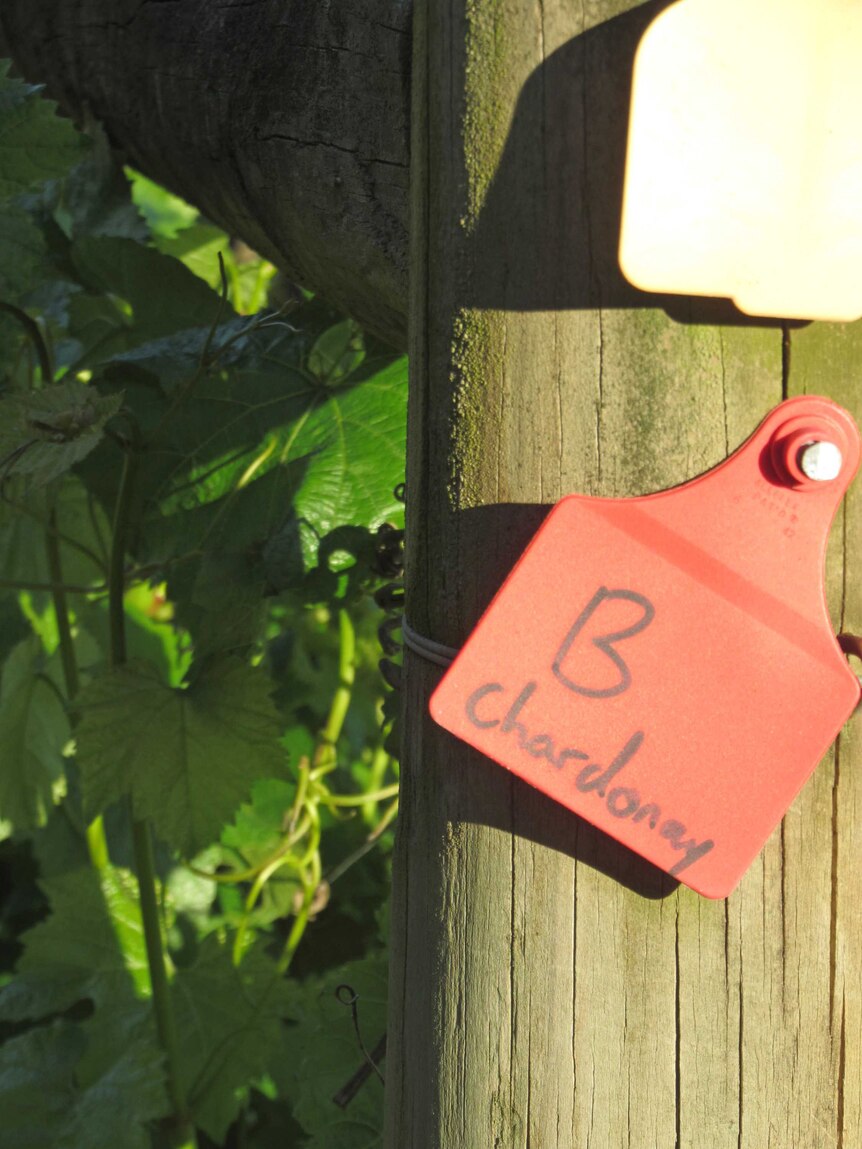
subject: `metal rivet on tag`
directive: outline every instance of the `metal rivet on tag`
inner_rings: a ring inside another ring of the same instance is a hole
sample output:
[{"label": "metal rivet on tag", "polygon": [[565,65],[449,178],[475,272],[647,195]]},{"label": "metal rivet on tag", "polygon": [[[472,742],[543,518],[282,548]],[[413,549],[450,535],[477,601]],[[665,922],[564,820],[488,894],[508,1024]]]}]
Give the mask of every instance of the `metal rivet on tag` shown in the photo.
[{"label": "metal rivet on tag", "polygon": [[822,482],[830,482],[837,478],[841,471],[843,463],[843,457],[840,448],[834,443],[826,441],[824,442],[813,442],[805,446],[800,453],[800,466],[805,475],[813,481]]},{"label": "metal rivet on tag", "polygon": [[795,415],[779,425],[772,436],[770,450],[773,466],[785,482],[801,492],[822,491],[825,485],[833,482],[841,475],[848,449],[846,428],[826,411],[815,417]]}]

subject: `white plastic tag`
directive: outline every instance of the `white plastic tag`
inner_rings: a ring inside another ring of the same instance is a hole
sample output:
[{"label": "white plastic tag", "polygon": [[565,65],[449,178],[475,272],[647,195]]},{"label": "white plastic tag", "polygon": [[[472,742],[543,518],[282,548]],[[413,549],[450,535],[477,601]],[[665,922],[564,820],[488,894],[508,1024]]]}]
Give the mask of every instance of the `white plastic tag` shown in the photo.
[{"label": "white plastic tag", "polygon": [[747,314],[785,318],[849,321],[862,317],[862,0],[679,0],[653,21],[639,47],[635,64],[620,254],[621,269],[631,283],[644,290],[731,298]]}]

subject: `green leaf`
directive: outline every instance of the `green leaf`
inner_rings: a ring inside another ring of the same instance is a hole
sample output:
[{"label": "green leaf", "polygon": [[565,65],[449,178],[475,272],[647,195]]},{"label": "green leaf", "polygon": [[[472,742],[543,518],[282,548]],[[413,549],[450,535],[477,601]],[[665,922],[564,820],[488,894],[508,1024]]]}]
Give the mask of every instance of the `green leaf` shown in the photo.
[{"label": "green leaf", "polygon": [[20,375],[21,366],[19,360],[20,349],[24,345],[25,337],[21,326],[9,315],[5,313],[0,313],[0,385],[4,390],[11,385],[11,378],[16,369]]},{"label": "green leaf", "polygon": [[[100,505],[90,498],[86,489],[76,476],[67,473],[52,492],[60,531],[67,538],[71,538],[91,552],[94,557],[61,539],[60,548],[61,564],[64,582],[74,585],[104,582],[107,562],[106,544],[110,537],[110,526]],[[21,493],[11,484],[7,493],[12,503],[0,501],[0,579],[26,583],[49,583],[50,577],[46,549],[47,509],[43,490],[29,495]]]},{"label": "green leaf", "polygon": [[42,881],[91,865],[84,834],[85,826],[79,812],[80,802],[76,800],[74,772],[70,771],[69,792],[62,804],[54,808],[45,826],[34,832],[30,838],[33,855],[37,862]]},{"label": "green leaf", "polygon": [[151,1139],[146,1123],[169,1112],[163,1081],[162,1059],[152,1041],[140,1035],[111,1048],[98,1074],[89,1081],[81,1082],[82,1061],[86,1044],[86,1028],[57,1020],[50,1025],[27,1032],[0,1047],[0,1110],[3,1114],[3,1145],[9,1149],[117,1149],[150,1149]]},{"label": "green leaf", "polygon": [[[0,590],[0,661],[4,661],[15,647],[32,633],[29,623],[22,612],[18,598],[18,594],[14,591],[4,591]],[[0,542],[0,553],[2,553],[2,542]]]},{"label": "green leaf", "polygon": [[[156,666],[163,681],[175,687],[181,684],[189,668],[191,657],[187,636],[169,619],[159,619],[161,596],[146,584],[139,584],[127,591],[124,597],[126,644],[129,661],[144,660]],[[108,664],[111,644],[109,602],[105,596],[90,600],[77,595],[74,603],[78,660],[81,671],[86,674],[102,673]],[[91,640],[90,650],[85,649],[84,638]]]},{"label": "green leaf", "polygon": [[221,840],[227,846],[237,850],[250,865],[254,865],[272,853],[279,845],[283,836],[283,825],[286,812],[291,808],[296,789],[295,784],[279,779],[263,779],[254,784],[251,802],[242,805],[237,812],[233,823],[224,829]]},{"label": "green leaf", "polygon": [[0,299],[6,302],[17,303],[29,292],[38,286],[47,272],[46,249],[43,235],[23,210],[16,206],[4,205],[0,214],[0,250],[4,254],[0,266]]},{"label": "green leaf", "polygon": [[195,870],[185,865],[174,866],[169,873],[164,884],[164,901],[173,910],[175,928],[171,937],[171,944],[181,948],[183,943],[182,930],[177,925],[177,919],[183,917],[193,922],[201,938],[212,929],[211,909],[217,893],[217,883],[202,876],[199,871],[213,872],[221,862],[223,852],[217,844],[206,849],[192,860]]},{"label": "green leaf", "polygon": [[386,1030],[387,956],[383,951],[330,972],[323,978],[311,978],[302,984],[291,1014],[297,1024],[285,1030],[284,1051],[275,1074],[280,1093],[292,1099],[294,1116],[310,1136],[315,1149],[378,1149],[382,1143],[383,1117],[383,1085],[375,1075],[371,1076],[345,1110],[335,1105],[332,1099],[363,1065],[364,1058],[356,1038],[350,1009],[334,996],[338,985],[347,985],[358,995],[356,1005],[360,1030],[365,1047],[371,1053]]},{"label": "green leaf", "polygon": [[5,459],[7,473],[29,477],[36,485],[43,485],[63,474],[92,451],[102,438],[106,422],[116,414],[122,404],[122,395],[102,396],[94,389],[73,380],[23,393],[15,393],[0,402],[0,458]]},{"label": "green leaf", "polygon": [[353,320],[345,320],[325,331],[316,341],[309,355],[308,364],[309,370],[324,383],[333,384],[352,373],[361,363],[366,356],[361,331]]},{"label": "green leaf", "polygon": [[132,169],[126,168],[132,187],[132,198],[154,235],[158,237],[173,238],[180,232],[192,226],[199,217],[198,210],[156,183]]},{"label": "green leaf", "polygon": [[40,641],[34,636],[23,641],[14,649],[4,665],[0,685],[0,819],[7,821],[18,831],[44,826],[58,795],[62,792],[63,774],[61,753],[70,736],[70,725],[56,685],[52,685],[45,671]]},{"label": "green leaf", "polygon": [[328,402],[315,408],[285,448],[282,457],[283,463],[290,455],[307,457],[309,461],[300,489],[295,493],[294,504],[297,515],[312,524],[321,537],[341,524],[359,524],[372,528],[402,512],[402,506],[392,492],[403,479],[406,427],[406,359],[397,361],[363,383],[334,393]]},{"label": "green leaf", "polygon": [[58,1142],[58,1149],[151,1149],[152,1141],[147,1123],[169,1115],[171,1109],[165,1086],[164,1057],[156,1042],[149,1008],[138,1008],[95,1018],[82,1026],[89,1039],[87,1052],[77,1067],[76,1082],[78,1089]]},{"label": "green leaf", "polygon": [[42,88],[8,77],[9,62],[4,60],[0,65],[0,198],[6,199],[19,194],[39,182],[62,175],[80,159],[85,142],[69,120],[59,118],[55,113],[56,104],[40,96]]},{"label": "green leaf", "polygon": [[[77,241],[71,247],[71,257],[84,286],[98,295],[109,295],[124,303],[126,348],[194,327],[210,325],[216,318],[220,305],[219,297],[203,282],[178,261],[129,239],[114,237],[88,237]],[[233,314],[232,309],[225,307],[225,320]]]},{"label": "green leaf", "polygon": [[54,216],[69,238],[79,238],[86,235],[101,236],[117,236],[145,242],[149,234],[147,224],[132,201],[130,184],[111,147],[104,130],[96,123],[87,123],[87,137],[91,144],[85,156],[66,177],[49,188],[49,202]]},{"label": "green leaf", "polygon": [[232,261],[229,238],[224,231],[210,224],[198,223],[185,229],[174,237],[160,237],[156,242],[158,250],[179,260],[195,274],[215,289],[219,287],[221,280],[217,254],[221,253],[226,262]]},{"label": "green leaf", "polygon": [[188,858],[217,839],[222,828],[258,778],[283,773],[283,754],[278,744],[279,719],[269,696],[270,684],[266,675],[237,660],[225,659],[210,666],[185,690],[165,686],[150,663],[129,664],[95,680],[80,696],[81,719],[77,732],[78,756],[86,807],[91,817],[125,793],[131,793],[137,818],[151,818],[157,833]]},{"label": "green leaf", "polygon": [[80,1027],[58,1021],[48,1026],[32,1030],[8,1041],[0,1049],[0,1111],[3,1115],[3,1144],[6,1149],[44,1149],[56,1146],[75,1098],[74,1069],[84,1050],[85,1039]]},{"label": "green leaf", "polygon": [[[192,380],[200,369],[202,356],[210,336],[209,328],[198,327],[176,332],[114,356],[103,377],[122,381],[129,367],[146,372],[168,392]],[[211,359],[228,340],[236,338],[250,322],[246,319],[236,318],[221,325],[210,343],[208,354]],[[220,355],[220,366],[229,366],[238,360],[245,348],[244,340],[240,338]]]},{"label": "green leaf", "polygon": [[52,915],[22,936],[25,949],[19,962],[15,980],[0,991],[0,1018],[13,1021],[36,1019],[67,1009],[82,999],[90,999],[99,1011],[116,1012],[133,1008],[138,999],[149,994],[149,979],[136,883],[126,872],[114,868],[99,875],[88,867],[40,882],[51,904]]},{"label": "green leaf", "polygon": [[[358,382],[332,390],[301,381],[296,391],[272,395],[265,399],[264,378],[249,376],[249,386],[235,386],[224,402],[238,411],[232,429],[225,426],[210,437],[207,452],[218,444],[223,465],[198,463],[201,480],[185,479],[185,491],[177,470],[173,495],[161,504],[175,513],[183,506],[182,499],[208,498],[212,492],[225,492],[199,507],[163,517],[150,514],[143,524],[146,554],[163,560],[192,551],[205,552],[196,564],[185,564],[171,585],[171,594],[190,595],[195,603],[208,610],[222,610],[229,603],[260,601],[263,592],[276,593],[298,585],[308,571],[319,565],[333,571],[338,565],[326,542],[328,536],[351,523],[373,528],[385,521],[401,522],[404,509],[393,493],[403,478],[406,419],[405,363],[402,359]],[[285,422],[269,434],[267,447],[242,452],[241,441],[254,442],[261,429],[255,422],[279,411]],[[236,458],[228,453],[233,435]],[[198,421],[199,434],[205,424],[205,415]],[[210,419],[217,409],[210,398]]]},{"label": "green leaf", "polygon": [[242,1106],[250,1081],[263,1073],[278,1049],[283,1027],[281,1018],[286,1014],[291,998],[290,987],[278,973],[273,962],[256,948],[246,953],[239,968],[233,965],[229,948],[212,936],[204,940],[194,967],[178,971],[172,989],[177,1026],[180,1037],[180,1059],[190,1107],[195,1120],[212,1139],[221,1144],[229,1126]]}]

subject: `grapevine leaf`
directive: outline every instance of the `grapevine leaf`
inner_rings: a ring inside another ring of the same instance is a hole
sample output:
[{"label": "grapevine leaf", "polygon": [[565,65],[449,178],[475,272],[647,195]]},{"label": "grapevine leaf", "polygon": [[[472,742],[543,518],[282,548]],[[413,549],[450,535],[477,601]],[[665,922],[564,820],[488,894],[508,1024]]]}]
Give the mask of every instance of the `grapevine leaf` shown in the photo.
[{"label": "grapevine leaf", "polygon": [[3,1143],[6,1149],[40,1149],[56,1145],[75,1097],[74,1068],[84,1051],[85,1039],[80,1028],[69,1023],[57,1021],[48,1026],[31,1030],[6,1042],[0,1049],[0,1110],[3,1114]]},{"label": "grapevine leaf", "polygon": [[89,122],[86,127],[91,146],[83,160],[76,165],[65,179],[51,186],[47,197],[55,218],[69,238],[78,238],[86,235],[101,236],[117,236],[147,242],[149,232],[146,222],[132,202],[130,184],[109,144],[106,134],[96,122]]},{"label": "grapevine leaf", "polygon": [[131,180],[133,201],[145,219],[154,236],[171,238],[176,236],[179,232],[192,226],[199,217],[198,210],[164,188],[132,169],[127,169],[127,174]]},{"label": "grapevine leaf", "polygon": [[351,374],[365,358],[365,351],[361,331],[353,320],[345,320],[325,330],[317,340],[309,355],[308,368],[312,374],[326,384],[333,384]]},{"label": "grapevine leaf", "polygon": [[7,314],[0,312],[0,386],[7,386],[10,375],[17,363],[20,349],[23,345],[26,337],[17,321]]},{"label": "grapevine leaf", "polygon": [[[129,367],[149,373],[168,393],[193,380],[200,368],[202,357],[209,341],[208,354],[211,358],[218,355],[221,366],[229,366],[241,356],[246,345],[241,333],[248,325],[248,320],[237,318],[221,325],[211,339],[209,328],[199,327],[178,331],[150,341],[114,357],[104,377],[122,381]],[[236,340],[227,349],[221,351],[228,340]]]},{"label": "grapevine leaf", "polygon": [[39,182],[62,175],[79,160],[86,141],[74,128],[70,120],[59,118],[55,113],[56,104],[40,96],[42,88],[8,77],[9,62],[0,62],[0,199],[6,199],[19,194]]},{"label": "grapevine leaf", "polygon": [[68,781],[70,791],[62,804],[54,808],[45,826],[34,832],[30,839],[34,857],[38,864],[39,873],[43,881],[74,870],[84,868],[91,864],[84,835],[83,818],[80,814],[78,796],[74,791],[74,771]]},{"label": "grapevine leaf", "polygon": [[105,423],[116,414],[122,404],[122,395],[101,396],[95,390],[76,381],[70,381],[23,393],[16,393],[3,400],[0,409],[0,457],[5,460],[7,473],[27,476],[38,485],[43,485],[63,474],[92,451],[103,436]]},{"label": "grapevine leaf", "polygon": [[4,205],[0,217],[0,247],[3,257],[0,267],[0,298],[6,302],[18,302],[25,295],[37,287],[46,273],[46,248],[42,234],[23,210],[13,205]]},{"label": "grapevine leaf", "polygon": [[240,807],[232,824],[225,827],[221,839],[223,844],[238,851],[251,866],[266,858],[281,844],[285,814],[290,810],[296,789],[294,784],[280,779],[263,779],[254,784],[251,800]]},{"label": "grapevine leaf", "polygon": [[4,661],[15,647],[32,633],[30,624],[22,612],[17,593],[10,591],[4,593],[0,590],[0,661]]},{"label": "grapevine leaf", "polygon": [[61,752],[70,735],[68,716],[57,692],[42,667],[41,642],[33,635],[14,648],[3,668],[0,689],[0,817],[18,830],[44,826],[62,785],[63,774]]},{"label": "grapevine leaf", "polygon": [[[176,920],[183,917],[193,922],[201,937],[211,930],[211,910],[217,891],[217,883],[202,876],[200,872],[213,872],[222,861],[222,851],[217,844],[206,849],[193,860],[194,870],[184,865],[173,866],[164,883],[164,900],[173,911]],[[180,936],[176,930],[174,936]]]},{"label": "grapevine leaf", "polygon": [[235,309],[244,315],[257,314],[266,303],[269,285],[275,273],[275,267],[242,244],[233,245],[225,232],[211,224],[197,223],[172,238],[159,236],[154,241],[159,250],[180,260],[187,267],[217,291],[221,286],[221,269],[217,258],[221,253],[230,287],[230,297]]},{"label": "grapevine leaf", "polygon": [[189,1104],[197,1123],[217,1142],[222,1144],[228,1127],[241,1108],[249,1081],[263,1073],[279,1045],[283,1028],[281,1018],[287,1012],[291,992],[272,961],[256,948],[247,952],[239,968],[234,967],[229,949],[212,936],[204,939],[193,967],[179,970],[172,987],[177,1027],[180,1038],[180,1058]]},{"label": "grapevine leaf", "polygon": [[165,1085],[164,1057],[156,1042],[149,1007],[139,1007],[106,1017],[98,1016],[82,1026],[89,1039],[87,1052],[77,1066],[75,1099],[57,1144],[57,1149],[117,1149],[150,1149],[152,1142],[147,1123],[170,1114],[170,1106]]},{"label": "grapevine leaf", "polygon": [[[144,481],[151,520],[211,503],[233,491],[253,463],[255,481],[276,465],[274,436],[303,415],[316,398],[307,379],[293,369],[273,375],[248,369],[246,340],[241,338],[242,360],[233,364],[229,350],[224,358],[228,368],[200,376],[184,402],[165,419],[167,400],[157,401],[152,389],[141,386],[130,393],[145,436],[157,436],[158,448]],[[158,348],[149,363],[143,357],[137,365],[163,380],[166,391],[192,378],[196,367],[191,358],[200,346],[198,334],[195,347],[185,352],[182,363],[171,368]],[[136,366],[131,360],[111,363],[106,374],[121,381],[123,367]],[[236,330],[231,322],[215,340],[220,347]]]},{"label": "grapevine leaf", "polygon": [[217,839],[222,828],[258,778],[283,773],[283,755],[278,744],[278,716],[269,696],[270,684],[266,675],[237,660],[225,659],[210,666],[185,690],[165,686],[150,663],[133,663],[95,679],[81,695],[81,718],[77,733],[78,755],[86,806],[91,817],[125,793],[131,793],[137,817],[151,819],[159,836],[189,857]]},{"label": "grapevine leaf", "polygon": [[308,1144],[299,1125],[294,1120],[288,1103],[274,1099],[256,1090],[252,1094],[253,1099],[252,1104],[253,1111],[246,1120],[242,1142],[244,1149],[307,1149]]},{"label": "grapevine leaf", "polygon": [[231,260],[230,240],[224,231],[210,224],[196,223],[173,237],[160,237],[155,241],[159,250],[181,261],[200,278],[214,287],[218,286],[220,279],[218,256],[221,252],[227,265]]},{"label": "grapevine leaf", "polygon": [[138,998],[149,993],[145,945],[135,882],[125,871],[108,870],[100,877],[88,868],[53,877],[40,883],[52,906],[52,915],[22,936],[25,948],[14,981],[0,990],[0,1018],[13,1021],[40,1018],[66,1009],[83,999],[90,999],[98,1010],[117,1011],[133,1008]]},{"label": "grapevine leaf", "polygon": [[[99,295],[109,295],[123,301],[127,309],[127,338],[129,347],[194,327],[211,325],[219,313],[220,303],[217,295],[202,281],[179,262],[151,248],[122,237],[86,237],[72,244],[71,257],[85,287]],[[225,307],[225,320],[232,315],[231,308]]]},{"label": "grapevine leaf", "polygon": [[366,958],[304,982],[295,1000],[292,1015],[297,1024],[286,1029],[276,1077],[278,1089],[292,1101],[294,1116],[310,1136],[315,1149],[378,1149],[382,1142],[383,1114],[383,1085],[373,1074],[345,1110],[335,1105],[332,1097],[349,1081],[364,1062],[352,1022],[351,1011],[336,998],[335,991],[340,984],[347,985],[357,994],[357,1015],[364,1044],[370,1053],[386,1031],[387,956],[382,950]]},{"label": "grapevine leaf", "polygon": [[387,519],[399,517],[403,508],[392,492],[403,479],[406,426],[406,360],[396,361],[362,384],[334,392],[327,403],[315,408],[284,446],[281,459],[307,457],[309,462],[293,501],[297,516],[310,524],[321,538],[340,525],[351,524],[374,528]]},{"label": "grapevine leaf", "polygon": [[[61,568],[65,582],[77,585],[104,581],[107,562],[107,542],[110,537],[110,525],[100,505],[90,498],[86,489],[76,476],[67,473],[58,484],[53,494],[59,528],[65,538],[70,538],[85,547],[86,552],[60,539]],[[25,494],[10,483],[6,492],[9,501],[0,501],[0,579],[24,583],[47,583],[51,581],[46,549],[46,530],[48,521],[43,491]]]},{"label": "grapevine leaf", "polygon": [[[247,526],[258,524],[261,577],[271,593],[297,586],[308,571],[318,566],[337,570],[339,551],[330,556],[328,542],[340,530],[354,524],[373,529],[388,520],[400,522],[404,509],[393,493],[403,478],[406,418],[406,392],[403,361],[399,361],[363,382],[327,393],[323,401],[310,402],[305,413],[279,433],[279,449],[272,453],[282,466],[266,473],[235,497],[228,522],[241,519]],[[224,591],[230,583],[221,567],[203,565],[195,599],[206,602],[207,588]],[[226,528],[227,538],[236,538],[236,531]]]},{"label": "grapevine leaf", "polygon": [[[180,685],[188,669],[191,655],[183,635],[174,624],[172,618],[159,620],[161,597],[148,586],[140,584],[127,592],[124,599],[126,644],[129,660],[141,659],[155,664],[164,680],[172,685]],[[111,643],[111,629],[108,600],[103,597],[97,600],[76,599],[75,615],[79,625],[76,632],[79,665],[84,673],[92,674],[103,671],[108,662]],[[81,649],[84,634],[93,641],[89,651]]]},{"label": "grapevine leaf", "polygon": [[[159,493],[164,513],[172,510],[172,489],[186,494],[175,505],[185,507],[215,500],[233,489],[250,464],[267,448],[267,455],[254,472],[258,478],[278,465],[283,448],[315,409],[325,404],[334,391],[321,384],[306,367],[304,361],[320,332],[316,324],[331,317],[308,305],[290,321],[298,325],[295,330],[278,320],[276,326],[257,331],[240,341],[242,354],[219,359],[227,369],[199,380],[182,410],[174,413],[169,426],[160,431],[160,450],[170,468],[158,479],[168,487]],[[392,362],[392,354],[367,360],[349,380],[351,384],[365,381]],[[214,342],[216,346],[235,334],[227,323]],[[161,414],[154,411],[151,416],[158,420]],[[289,457],[297,458],[297,452],[289,451]]]},{"label": "grapevine leaf", "polygon": [[144,1124],[167,1113],[161,1056],[152,1042],[141,1036],[112,1048],[98,1075],[89,1081],[81,1081],[81,1069],[86,1043],[86,1028],[57,1020],[46,1027],[33,1029],[0,1047],[0,1109],[3,1113],[3,1144],[10,1149],[80,1149],[112,1149],[121,1144],[126,1149],[149,1149],[152,1140]]},{"label": "grapevine leaf", "polygon": [[[288,421],[268,434],[266,448],[243,452],[232,462],[226,437],[219,442],[224,465],[209,470],[200,462],[201,480],[188,486],[184,498],[207,498],[197,509],[169,498],[162,506],[175,513],[148,517],[144,525],[145,553],[162,560],[197,549],[206,553],[196,565],[184,564],[181,574],[186,594],[207,610],[220,610],[227,602],[296,587],[308,571],[320,564],[333,568],[325,541],[336,531],[354,523],[371,529],[388,520],[399,523],[404,510],[393,491],[403,478],[406,413],[405,365],[403,360],[391,363],[365,380],[332,390],[308,386],[290,396],[261,401],[271,413],[279,402]],[[250,409],[246,416],[240,410],[253,393],[246,387],[229,399],[240,411],[237,419],[256,418]],[[242,479],[251,465],[251,482]]]}]

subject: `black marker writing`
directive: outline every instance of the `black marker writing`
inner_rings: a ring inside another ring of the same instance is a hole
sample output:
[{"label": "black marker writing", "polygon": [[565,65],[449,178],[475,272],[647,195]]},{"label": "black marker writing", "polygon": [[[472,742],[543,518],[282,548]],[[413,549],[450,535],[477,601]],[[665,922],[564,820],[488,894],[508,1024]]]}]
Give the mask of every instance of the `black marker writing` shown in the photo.
[{"label": "black marker writing", "polygon": [[[611,590],[602,586],[586,606],[566,636],[558,650],[552,664],[553,673],[562,684],[574,692],[592,698],[609,698],[625,692],[631,686],[632,678],[630,669],[616,648],[616,644],[636,636],[646,629],[655,618],[655,609],[651,602],[642,595],[630,590]],[[591,644],[604,653],[619,671],[619,681],[608,687],[591,687],[576,681],[564,670],[564,664],[573,647],[586,626],[603,604],[614,601],[627,601],[638,605],[642,611],[641,617],[634,623],[623,629],[590,638]]]},{"label": "black marker writing", "polygon": [[504,687],[498,683],[484,684],[471,694],[465,704],[466,714],[472,725],[484,730],[500,727],[500,733],[515,735],[521,748],[536,759],[543,758],[557,769],[562,769],[569,760],[589,760],[589,755],[580,749],[572,747],[558,747],[550,734],[543,732],[531,734],[524,722],[518,721],[518,716],[537,688],[535,681],[526,684],[502,718],[482,717],[476,708],[490,695],[503,691]]},{"label": "black marker writing", "polygon": [[578,789],[583,792],[597,791],[599,797],[604,798],[607,785],[628,763],[638,751],[644,739],[644,733],[639,731],[632,735],[624,747],[605,770],[594,764],[583,768],[577,777],[575,784]]},{"label": "black marker writing", "polygon": [[535,759],[545,759],[557,770],[562,770],[573,760],[586,761],[574,778],[575,789],[584,794],[593,794],[606,805],[608,811],[616,820],[629,820],[659,834],[673,849],[683,855],[668,872],[675,877],[714,848],[714,841],[709,839],[699,842],[687,836],[688,831],[685,825],[673,818],[665,818],[661,807],[653,801],[643,801],[639,789],[621,784],[621,774],[639,752],[645,740],[643,730],[633,733],[607,766],[590,760],[589,754],[573,746],[561,746],[553,734],[531,728],[528,705],[538,689],[538,682],[532,681],[525,684],[508,707],[503,699],[490,700],[491,696],[507,692],[505,686],[495,682],[484,684],[471,693],[465,704],[466,715],[471,724],[481,730],[496,729],[499,734],[514,738],[521,750]]}]

